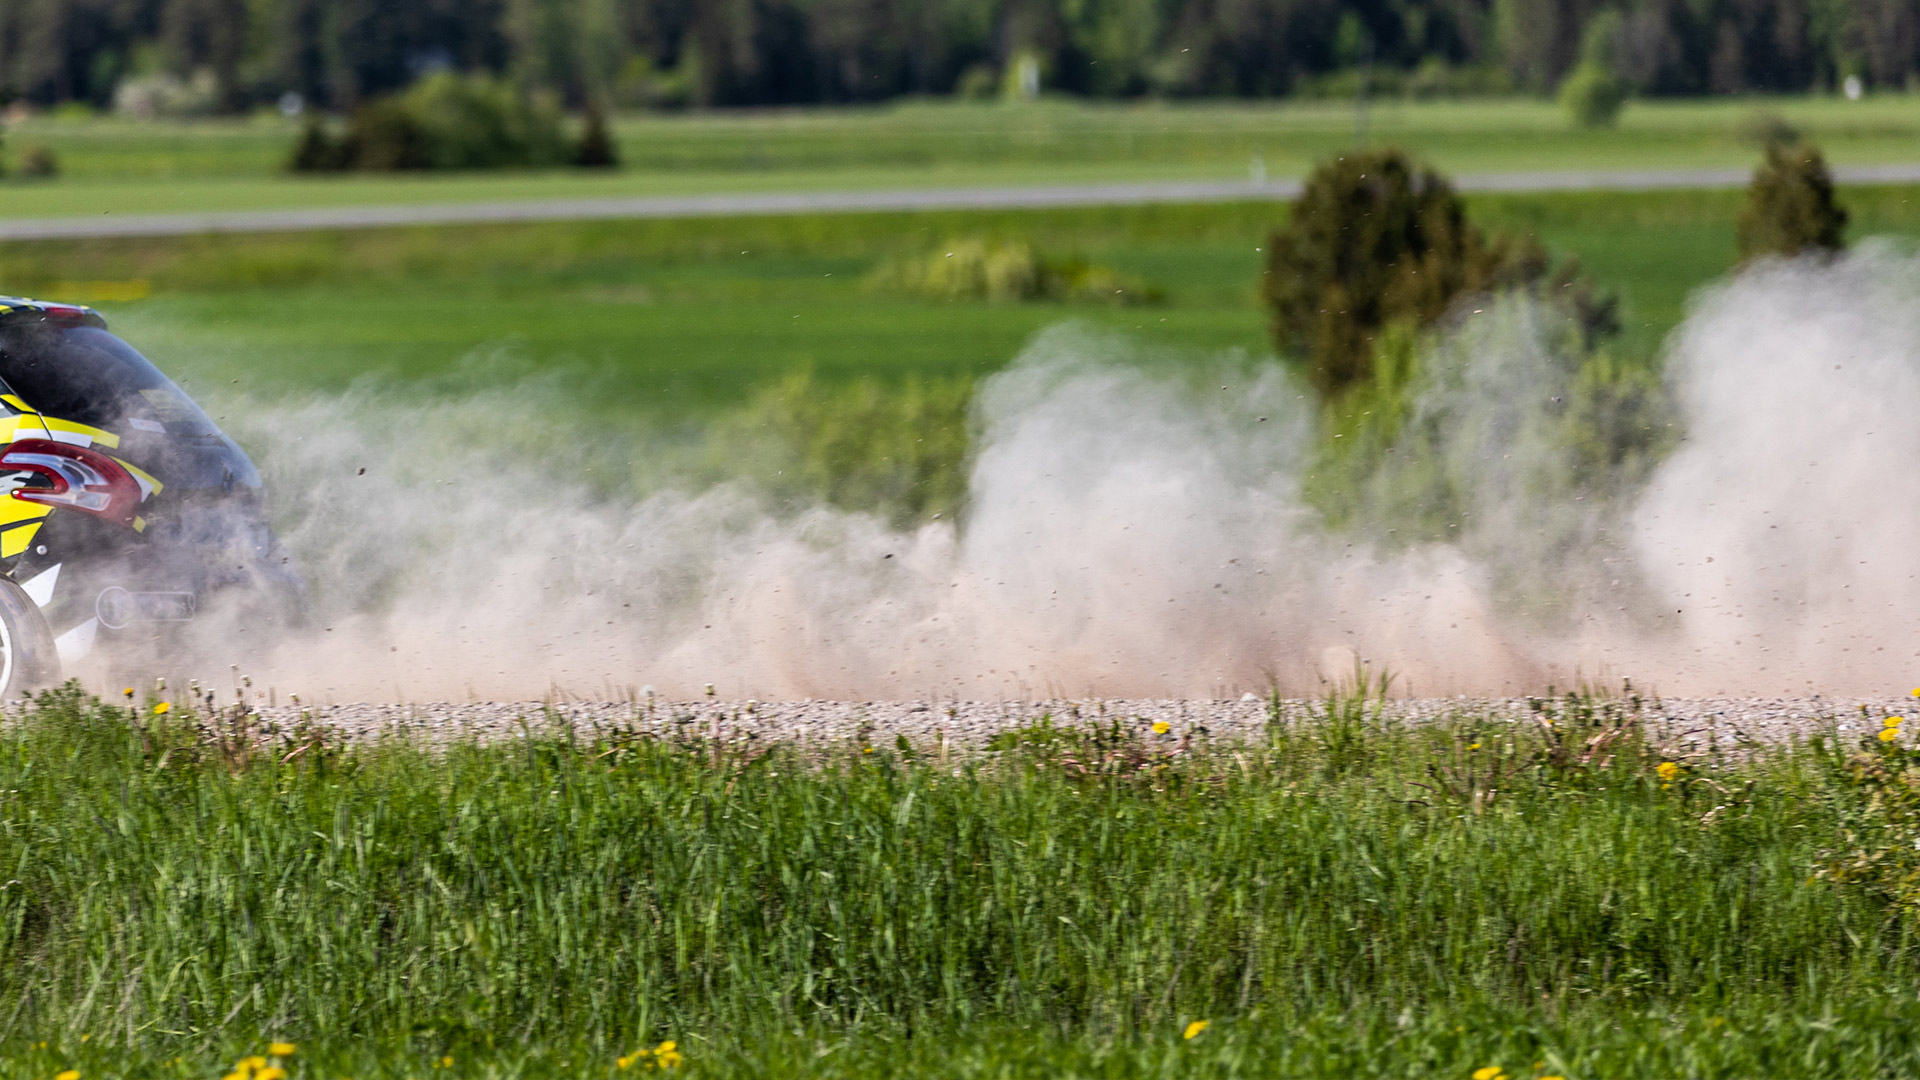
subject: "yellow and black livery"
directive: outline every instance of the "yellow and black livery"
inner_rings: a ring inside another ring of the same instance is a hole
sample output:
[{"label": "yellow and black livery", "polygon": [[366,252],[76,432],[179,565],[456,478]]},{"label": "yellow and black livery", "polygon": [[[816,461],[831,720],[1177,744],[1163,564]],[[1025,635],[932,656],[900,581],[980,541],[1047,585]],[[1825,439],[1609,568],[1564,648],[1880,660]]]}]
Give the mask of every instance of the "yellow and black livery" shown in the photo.
[{"label": "yellow and black livery", "polygon": [[56,680],[63,664],[73,664],[109,641],[161,646],[199,616],[210,596],[238,588],[295,589],[264,516],[258,473],[249,458],[182,390],[128,344],[107,331],[105,319],[88,307],[0,296],[0,694]]}]

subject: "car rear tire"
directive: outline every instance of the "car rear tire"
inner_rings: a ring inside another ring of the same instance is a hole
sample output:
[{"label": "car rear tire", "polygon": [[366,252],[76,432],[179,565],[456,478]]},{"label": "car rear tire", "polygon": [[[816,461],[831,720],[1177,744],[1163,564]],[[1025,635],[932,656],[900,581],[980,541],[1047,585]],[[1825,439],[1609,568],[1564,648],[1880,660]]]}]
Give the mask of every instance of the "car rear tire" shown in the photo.
[{"label": "car rear tire", "polygon": [[0,578],[0,699],[12,699],[22,694],[54,684],[60,676],[60,665],[52,633],[38,607],[19,585],[8,579]]}]

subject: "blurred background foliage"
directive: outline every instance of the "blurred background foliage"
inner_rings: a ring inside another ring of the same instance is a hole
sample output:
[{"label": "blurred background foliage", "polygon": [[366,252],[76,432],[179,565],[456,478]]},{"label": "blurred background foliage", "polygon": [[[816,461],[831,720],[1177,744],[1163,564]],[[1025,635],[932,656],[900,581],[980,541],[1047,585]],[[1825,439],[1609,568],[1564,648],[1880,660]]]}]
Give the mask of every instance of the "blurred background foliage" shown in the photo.
[{"label": "blurred background foliage", "polygon": [[[425,77],[402,92],[374,98],[355,109],[344,133],[335,135],[317,118],[307,125],[289,163],[295,171],[522,168],[560,165],[584,156],[590,133],[577,150],[566,137],[557,105],[549,99],[518,94],[510,84],[483,74],[460,76],[444,70]],[[596,130],[603,145],[607,136],[603,126]]]},{"label": "blurred background foliage", "polygon": [[1124,305],[1156,303],[1166,298],[1163,290],[1151,282],[1075,257],[1038,255],[1026,241],[969,237],[950,240],[931,253],[885,262],[867,279],[872,288],[935,300],[974,300],[1007,301],[1039,300],[1080,301]]},{"label": "blurred background foliage", "polygon": [[198,0],[0,0],[0,97],[48,105],[70,102],[147,114],[233,113],[281,101],[286,94],[340,112],[440,71],[494,74],[576,105],[600,97],[621,108],[876,101],[912,94],[1014,95],[1056,91],[1100,97],[1346,95],[1362,85],[1413,96],[1553,91],[1575,74],[1575,96],[1600,119],[1615,94],[1675,95],[1840,88],[1851,76],[1865,88],[1904,88],[1920,73],[1920,8],[1905,0],[947,0]]}]

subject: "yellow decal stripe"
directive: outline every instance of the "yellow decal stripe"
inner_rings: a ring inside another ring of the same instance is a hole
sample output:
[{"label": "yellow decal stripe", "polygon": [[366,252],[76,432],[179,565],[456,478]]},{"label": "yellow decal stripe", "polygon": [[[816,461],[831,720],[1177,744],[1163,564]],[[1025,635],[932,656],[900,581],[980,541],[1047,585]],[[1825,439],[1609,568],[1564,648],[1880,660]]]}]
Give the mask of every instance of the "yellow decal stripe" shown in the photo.
[{"label": "yellow decal stripe", "polygon": [[37,414],[29,413],[9,418],[12,428],[8,435],[8,441],[26,438],[45,438],[49,437],[42,423],[43,419]]},{"label": "yellow decal stripe", "polygon": [[164,485],[150,474],[122,459],[114,457],[113,460],[126,469],[143,488],[142,500],[163,490]]},{"label": "yellow decal stripe", "polygon": [[104,430],[49,416],[43,416],[42,420],[49,432],[60,432],[86,436],[94,442],[109,448],[117,448],[119,444],[118,436]]},{"label": "yellow decal stripe", "polygon": [[53,509],[48,506],[23,500],[8,495],[0,498],[0,529],[27,521],[43,518]]},{"label": "yellow decal stripe", "polygon": [[0,534],[0,558],[9,558],[22,554],[26,549],[41,526],[39,521],[10,528]]}]

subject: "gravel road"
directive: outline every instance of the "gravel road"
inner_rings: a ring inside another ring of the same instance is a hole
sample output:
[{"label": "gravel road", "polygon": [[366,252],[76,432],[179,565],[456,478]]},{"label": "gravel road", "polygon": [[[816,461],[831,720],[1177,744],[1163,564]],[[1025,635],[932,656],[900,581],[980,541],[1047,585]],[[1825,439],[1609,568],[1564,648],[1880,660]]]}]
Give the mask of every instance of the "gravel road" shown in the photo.
[{"label": "gravel road", "polygon": [[[132,214],[0,219],[0,240],[73,239],[551,221],[975,209],[1027,209],[1083,206],[1290,200],[1301,190],[1297,179],[1264,181],[1198,181],[1002,187],[934,188],[618,197],[300,208],[194,213]],[[1747,169],[1671,169],[1659,170],[1509,172],[1460,175],[1455,186],[1466,192],[1703,189],[1743,187],[1752,177]],[[1858,184],[1920,183],[1920,162],[1834,169],[1839,182]]]},{"label": "gravel road", "polygon": [[[301,721],[301,715],[354,741],[395,735],[433,742],[460,738],[509,739],[562,720],[582,731],[611,728],[727,739],[765,739],[820,743],[856,740],[884,747],[904,735],[912,744],[978,747],[1000,732],[1028,725],[1045,715],[1064,726],[1117,720],[1144,728],[1164,719],[1176,737],[1190,732],[1217,740],[1245,739],[1262,732],[1271,706],[1263,699],[1234,700],[1081,700],[966,702],[695,701],[352,704],[261,707],[257,720],[267,734],[285,734]],[[1837,723],[1843,731],[1879,730],[1879,717],[1905,709],[1912,699],[1797,698],[1763,699],[1667,699],[1646,705],[1646,720],[1656,737],[1682,744],[1778,742]],[[1525,699],[1455,699],[1401,699],[1388,704],[1388,715],[1415,723],[1467,710],[1518,723],[1529,716]],[[1280,706],[1289,717],[1312,718],[1319,702],[1289,699]]]}]

